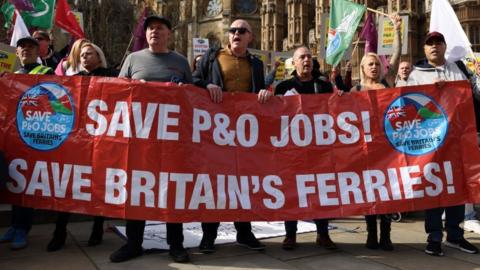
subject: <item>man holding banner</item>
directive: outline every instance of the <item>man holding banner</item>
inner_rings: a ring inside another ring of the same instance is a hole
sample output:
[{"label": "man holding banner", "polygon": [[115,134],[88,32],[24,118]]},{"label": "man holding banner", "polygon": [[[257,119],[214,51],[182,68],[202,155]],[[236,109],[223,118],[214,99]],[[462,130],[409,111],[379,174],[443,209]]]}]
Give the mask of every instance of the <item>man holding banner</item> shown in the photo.
[{"label": "man holding banner", "polygon": [[[418,85],[435,83],[438,89],[443,87],[446,81],[467,80],[466,76],[455,63],[448,62],[445,57],[447,45],[444,36],[438,32],[430,32],[426,37],[424,44],[424,50],[426,58],[417,62],[407,82],[408,85]],[[428,236],[428,243],[424,253],[434,256],[443,256],[444,254],[442,250],[441,243],[443,237],[442,228],[442,214],[445,210],[445,229],[447,233],[447,238],[444,244],[449,247],[455,248],[467,253],[473,254],[478,253],[478,249],[463,237],[464,231],[459,225],[464,219],[465,204],[455,206],[435,208],[426,210],[425,221],[425,229]]]},{"label": "man holding banner", "polygon": [[[258,100],[262,103],[266,102],[274,94],[270,91],[265,90],[265,84],[263,66],[263,62],[249,53],[247,49],[248,45],[253,41],[253,35],[251,27],[245,20],[236,20],[231,25],[229,31],[229,44],[227,48],[211,49],[204,55],[200,63],[200,67],[193,74],[195,84],[203,88],[207,89],[213,102],[218,103],[222,102],[222,91],[235,92],[253,92],[258,93]],[[262,250],[266,247],[258,241],[252,231],[251,222],[233,222],[237,231],[237,242],[241,245],[253,250]],[[217,236],[218,227],[220,223],[216,222],[212,223],[202,223],[203,236],[199,248],[202,253],[211,253],[215,251],[214,243]]]},{"label": "man holding banner", "polygon": [[[12,225],[0,239],[0,243],[5,242],[11,242],[10,247],[12,249],[21,249],[26,247],[28,243],[27,238],[28,232],[30,231],[33,221],[34,209],[20,206],[12,205]],[[35,75],[54,74],[53,70],[49,67],[43,66],[36,62],[39,54],[39,43],[33,37],[25,37],[17,40],[17,45],[16,54],[20,61],[22,68],[15,72],[18,74],[30,74]]]},{"label": "man holding banner", "polygon": [[[310,49],[304,46],[303,46],[296,49],[293,55],[293,63],[295,67],[292,78],[279,83],[276,89],[276,94],[284,95],[288,91],[294,91],[300,94],[309,94],[332,93],[333,89],[331,83],[322,80],[318,71],[313,69],[313,58]],[[328,219],[314,219],[317,229],[317,235],[316,244],[329,250],[333,250],[337,248],[336,244],[329,238],[328,223]],[[291,220],[289,221],[285,221],[286,236],[282,244],[282,248],[286,250],[291,250],[297,248],[296,236],[297,228],[297,220]]]},{"label": "man holding banner", "polygon": [[[151,16],[145,19],[144,26],[148,48],[131,54],[127,57],[120,72],[119,77],[123,77],[140,80],[164,82],[185,83],[192,83],[191,71],[187,59],[183,56],[168,49],[168,41],[172,33],[171,31],[172,27],[170,21],[163,17],[159,16]],[[143,254],[142,244],[145,226],[145,220],[128,220],[126,226],[126,234],[128,238],[128,243],[110,255],[111,262],[122,262],[139,256]],[[167,242],[170,246],[170,254],[175,262],[185,262],[189,261],[189,256],[183,245],[183,228],[182,223],[167,223]]]}]

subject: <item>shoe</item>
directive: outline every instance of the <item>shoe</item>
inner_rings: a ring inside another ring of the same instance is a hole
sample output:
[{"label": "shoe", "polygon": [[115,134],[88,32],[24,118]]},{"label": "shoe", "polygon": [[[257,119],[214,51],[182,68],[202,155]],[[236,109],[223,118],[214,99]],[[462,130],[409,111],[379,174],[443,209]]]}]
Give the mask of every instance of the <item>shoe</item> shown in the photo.
[{"label": "shoe", "polygon": [[393,243],[392,243],[390,238],[385,237],[383,238],[381,237],[380,239],[379,246],[382,250],[387,251],[392,251],[394,250]]},{"label": "shoe", "polygon": [[256,238],[252,233],[245,235],[238,235],[237,233],[237,242],[239,245],[247,247],[248,249],[255,250],[264,250],[266,246],[256,239]]},{"label": "shoe", "polygon": [[463,225],[463,229],[466,231],[474,232],[475,233],[480,234],[480,221],[478,220],[465,220]]},{"label": "shoe", "polygon": [[433,242],[428,242],[427,246],[425,250],[425,253],[429,255],[436,256],[444,256],[444,254],[441,247],[441,242],[437,242],[431,241]]},{"label": "shoe", "polygon": [[186,250],[183,246],[170,246],[169,254],[175,262],[182,263],[189,262],[190,260],[189,255]]},{"label": "shoe", "polygon": [[10,248],[13,250],[21,249],[25,248],[28,244],[27,238],[27,234],[26,230],[22,229],[16,229],[15,232],[14,237],[10,245]]},{"label": "shoe", "polygon": [[8,229],[0,239],[0,243],[4,243],[13,241],[15,234],[15,228],[11,227],[8,228]]},{"label": "shoe", "polygon": [[473,245],[463,238],[461,240],[457,241],[448,241],[448,240],[444,242],[444,245],[449,247],[458,249],[461,251],[471,254],[475,254],[479,252],[478,248]]},{"label": "shoe", "polygon": [[215,252],[215,249],[214,240],[208,240],[204,237],[203,236],[199,246],[199,250],[201,253],[208,254]]},{"label": "shoe", "polygon": [[103,238],[103,228],[95,228],[95,226],[93,230],[88,241],[88,246],[96,246],[100,244],[102,242]]},{"label": "shoe", "polygon": [[54,233],[52,240],[48,243],[47,247],[47,251],[50,252],[52,252],[60,250],[64,246],[66,239],[66,235],[67,235],[66,231],[57,231],[57,229]]},{"label": "shoe", "polygon": [[134,248],[129,247],[128,245],[124,245],[119,249],[114,252],[110,255],[110,261],[114,263],[122,262],[127,261],[136,257],[143,255],[143,251],[142,247]]},{"label": "shoe", "polygon": [[328,250],[333,250],[337,249],[337,247],[335,243],[331,240],[328,234],[318,234],[316,240],[316,244],[323,247]]},{"label": "shoe", "polygon": [[296,240],[296,236],[288,236],[283,240],[282,244],[282,248],[286,250],[293,250],[297,248],[298,246]]}]

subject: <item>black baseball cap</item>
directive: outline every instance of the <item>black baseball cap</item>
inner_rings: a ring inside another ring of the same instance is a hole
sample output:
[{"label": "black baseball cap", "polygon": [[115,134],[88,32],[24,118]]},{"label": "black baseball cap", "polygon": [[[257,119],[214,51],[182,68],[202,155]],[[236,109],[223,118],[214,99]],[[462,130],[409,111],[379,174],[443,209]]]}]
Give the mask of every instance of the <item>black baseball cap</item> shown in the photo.
[{"label": "black baseball cap", "polygon": [[170,21],[164,17],[162,16],[155,15],[151,15],[146,18],[144,22],[144,29],[145,31],[150,23],[150,22],[154,21],[158,21],[166,26],[170,30],[172,30],[172,26]]},{"label": "black baseball cap", "polygon": [[25,43],[26,43],[30,42],[29,43],[33,44],[38,47],[39,45],[38,41],[32,37],[28,36],[30,37],[24,37],[19,39],[16,44],[16,47],[18,47]]},{"label": "black baseball cap", "polygon": [[434,31],[429,33],[428,33],[425,39],[424,43],[426,44],[428,40],[435,38],[446,44],[445,38],[444,38],[443,34],[440,33],[436,31]]}]

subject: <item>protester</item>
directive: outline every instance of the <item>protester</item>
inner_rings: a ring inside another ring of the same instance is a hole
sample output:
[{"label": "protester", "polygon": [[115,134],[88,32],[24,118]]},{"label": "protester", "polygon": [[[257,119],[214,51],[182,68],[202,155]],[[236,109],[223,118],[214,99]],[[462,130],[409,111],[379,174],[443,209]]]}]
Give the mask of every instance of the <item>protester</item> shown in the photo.
[{"label": "protester", "polygon": [[394,51],[390,59],[387,73],[384,75],[383,67],[378,55],[374,53],[368,53],[363,56],[360,65],[360,83],[355,86],[350,90],[354,91],[383,89],[394,86],[400,57],[401,49],[401,17],[395,13],[389,16],[392,21],[393,21],[395,30],[393,48],[394,46]]},{"label": "protester", "polygon": [[[12,221],[11,226],[0,239],[0,243],[6,242],[10,242],[10,248],[15,250],[24,248],[28,245],[28,241],[27,237],[32,225],[34,209],[30,208],[12,205],[11,220]],[[39,42],[35,39],[31,37],[25,37],[18,40],[16,46],[16,54],[22,67],[14,73],[21,74],[41,75],[46,74],[54,74],[52,69],[36,62],[39,55]]]},{"label": "protester", "polygon": [[[395,32],[394,37],[394,51],[389,63],[389,67],[387,73],[383,75],[383,67],[378,55],[374,53],[368,53],[363,56],[360,65],[360,83],[352,88],[351,91],[357,91],[374,90],[388,88],[394,86],[400,57],[401,43],[401,26],[402,22],[401,17],[395,13],[390,15],[389,16],[393,23]],[[394,248],[390,238],[391,224],[391,219],[389,215],[367,215],[365,218],[367,225],[367,236],[366,247],[370,249],[376,249],[380,248],[387,251],[392,251]],[[380,216],[380,241],[378,240],[377,223],[377,216]]]},{"label": "protester", "polygon": [[[297,94],[308,94],[331,93],[333,92],[333,88],[331,84],[324,79],[321,79],[319,71],[314,70],[314,64],[311,52],[307,47],[303,46],[295,49],[293,56],[293,63],[295,70],[291,79],[288,79],[281,82],[276,86],[276,95],[284,95],[287,91],[291,91]],[[329,237],[328,224],[328,219],[314,219],[317,229],[317,233],[316,244],[330,250],[333,250],[337,248],[335,244]],[[297,248],[296,236],[297,228],[297,220],[293,221],[285,221],[286,238],[284,240],[282,244],[283,249],[289,250]]]},{"label": "protester", "polygon": [[62,53],[58,53],[53,50],[49,33],[42,30],[38,30],[33,33],[32,37],[38,41],[39,45],[39,56],[43,65],[55,69],[60,61],[65,55],[66,49],[62,50]]},{"label": "protester", "polygon": [[276,77],[277,70],[281,63],[279,61],[275,61],[273,66],[271,70],[267,75],[265,79],[265,87],[267,88],[271,86],[275,81],[275,77]]},{"label": "protester", "polygon": [[70,52],[66,60],[62,59],[55,69],[55,74],[61,76],[70,76],[75,75],[81,71],[80,57],[80,53],[81,47],[84,43],[86,43],[90,41],[86,39],[77,39],[73,44]]},{"label": "protester", "polygon": [[[81,46],[80,63],[83,70],[76,75],[89,76],[94,76],[115,77],[119,74],[116,70],[108,69],[105,57],[103,52],[97,45],[87,42]],[[70,214],[67,212],[59,212],[57,218],[56,225],[52,240],[48,243],[47,250],[51,252],[59,250],[64,246],[67,234],[66,230]],[[91,235],[88,241],[88,246],[96,246],[102,242],[104,229],[103,230],[104,216],[95,216]]]},{"label": "protester", "polygon": [[[435,83],[440,91],[446,81],[454,81],[468,79],[462,70],[456,64],[450,62],[445,59],[446,44],[444,36],[438,32],[432,32],[427,35],[424,44],[424,50],[426,58],[417,62],[407,81],[407,85],[418,85]],[[424,253],[435,256],[443,256],[442,246],[442,240],[443,236],[442,229],[442,214],[445,210],[445,228],[447,235],[447,239],[444,243],[445,246],[455,248],[467,253],[473,254],[478,253],[478,249],[463,237],[464,232],[459,225],[464,220],[465,205],[442,207],[426,210],[425,221],[425,229],[428,236],[428,243]]]},{"label": "protester", "polygon": [[[473,92],[472,97],[473,95],[474,109],[476,122],[477,134],[477,141],[480,146],[480,62],[475,60],[474,65],[474,72],[470,79],[472,87]],[[480,222],[477,217],[477,214],[473,204],[465,204],[465,217],[463,227],[464,231],[470,231],[475,233],[480,234]]]},{"label": "protester", "polygon": [[409,75],[412,69],[411,67],[411,63],[407,61],[402,61],[399,65],[398,71],[396,79],[395,86],[406,86]]},{"label": "protester", "polygon": [[352,86],[352,66],[350,61],[349,60],[346,64],[345,70],[346,70],[345,74],[345,78],[342,77],[341,72],[341,68],[339,65],[333,68],[332,68],[330,80],[331,82],[337,90],[342,90],[340,91],[348,92]]},{"label": "protester", "polygon": [[[231,25],[229,31],[229,45],[225,48],[218,48],[210,49],[203,57],[200,63],[200,67],[193,74],[195,84],[203,88],[207,89],[213,102],[218,103],[222,102],[223,91],[230,92],[238,91],[258,93],[258,98],[259,102],[264,103],[273,95],[271,91],[265,90],[263,65],[262,61],[250,54],[247,49],[248,44],[253,41],[253,36],[251,27],[245,20],[236,20]],[[251,222],[233,222],[237,231],[237,243],[254,250],[262,250],[266,247],[257,240],[252,231]],[[210,253],[215,251],[214,243],[217,236],[217,231],[220,223],[202,223],[203,236],[199,248],[202,253]]]},{"label": "protester", "polygon": [[[192,77],[190,67],[187,59],[183,56],[175,52],[168,49],[168,42],[172,34],[172,26],[169,20],[163,17],[153,15],[145,19],[144,26],[148,48],[128,55],[124,63],[120,72],[119,77],[124,77],[139,80],[163,82],[188,83],[192,83]],[[145,220],[128,220],[126,226],[127,244],[111,254],[110,259],[113,262],[122,262],[139,256],[143,254],[142,244],[145,225]],[[185,262],[189,261],[189,256],[183,245],[183,225],[180,223],[167,223],[167,242],[170,246],[169,254],[175,262]]]}]

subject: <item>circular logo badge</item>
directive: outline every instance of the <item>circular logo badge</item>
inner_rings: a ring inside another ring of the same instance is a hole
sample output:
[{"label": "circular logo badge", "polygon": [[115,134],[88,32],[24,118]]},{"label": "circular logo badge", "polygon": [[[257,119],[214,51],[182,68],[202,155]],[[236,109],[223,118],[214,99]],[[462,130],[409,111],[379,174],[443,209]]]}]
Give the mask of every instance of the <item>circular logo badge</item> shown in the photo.
[{"label": "circular logo badge", "polygon": [[448,121],[447,116],[443,109],[430,97],[419,93],[410,93],[401,96],[394,100],[387,109],[384,114],[384,127],[385,133],[389,141],[396,150],[411,155],[422,155],[434,151],[443,144],[448,130]]},{"label": "circular logo badge", "polygon": [[73,101],[68,92],[64,87],[56,83],[46,82],[34,86],[26,91],[20,98],[17,108],[17,129],[23,141],[32,148],[39,150],[51,150],[56,148],[62,144],[68,137],[74,125],[74,106]]}]

